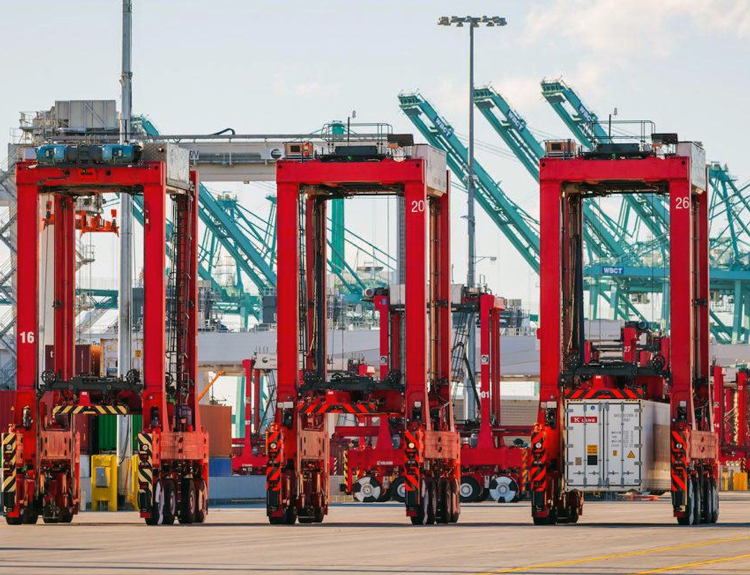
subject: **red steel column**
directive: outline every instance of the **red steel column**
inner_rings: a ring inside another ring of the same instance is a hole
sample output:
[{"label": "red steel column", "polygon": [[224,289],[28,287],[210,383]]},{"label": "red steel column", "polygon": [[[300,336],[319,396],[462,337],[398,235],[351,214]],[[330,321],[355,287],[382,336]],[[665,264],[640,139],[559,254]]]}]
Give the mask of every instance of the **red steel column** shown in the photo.
[{"label": "red steel column", "polygon": [[701,303],[698,307],[697,344],[697,376],[705,381],[708,381],[710,366],[710,356],[709,345],[710,323],[709,304],[710,298],[709,283],[709,231],[708,194],[704,192],[694,196],[694,200],[697,204],[697,209],[694,215],[697,219],[697,241],[694,245],[697,252],[697,293],[695,297],[699,299]]},{"label": "red steel column", "polygon": [[490,392],[493,407],[491,415],[494,415],[497,425],[501,426],[501,345],[500,322],[500,309],[496,304],[497,300],[493,295],[493,302],[495,305],[492,309],[490,315],[490,320],[491,324],[490,329],[490,359],[491,387]]},{"label": "red steel column", "polygon": [[[558,401],[559,396],[558,383],[561,365],[561,251],[561,190],[559,181],[542,179],[540,187],[540,305],[540,402]],[[544,423],[544,412],[540,409],[538,423]],[[542,160],[542,176],[545,164]]]},{"label": "red steel column", "polygon": [[55,194],[54,199],[54,339],[53,352],[55,374],[67,382],[74,374],[75,329],[74,324],[75,298],[75,203],[72,197]]},{"label": "red steel column", "polygon": [[[262,372],[258,368],[252,371],[253,385],[253,408],[252,412],[253,418],[253,428],[256,434],[260,432],[261,420],[261,404]],[[246,419],[247,417],[247,405],[246,407]]]},{"label": "red steel column", "polygon": [[[432,308],[434,315],[436,339],[433,344],[433,354],[435,358],[435,371],[432,376],[438,383],[438,394],[447,404],[447,421],[450,425],[451,431],[453,419],[452,414],[453,404],[451,394],[451,339],[452,335],[451,320],[450,243],[450,191],[448,188],[445,194],[433,200],[437,204],[431,223],[431,235],[435,241],[431,242],[430,250],[435,254],[431,259],[433,267],[431,274],[434,285],[434,294],[432,304]],[[450,176],[447,180],[449,189]]]},{"label": "red steel column", "polygon": [[697,343],[693,344],[697,328],[697,316],[694,306],[694,299],[699,295],[694,292],[695,281],[693,277],[693,239],[692,204],[690,184],[687,178],[670,181],[670,287],[671,349],[670,353],[672,381],[671,396],[671,414],[674,419],[681,402],[687,407],[687,424],[693,426],[694,412],[692,387]]},{"label": "red steel column", "polygon": [[297,184],[279,183],[277,187],[277,303],[277,370],[278,374],[277,393],[277,404],[296,401],[299,372],[299,281],[299,188]]},{"label": "red steel column", "polygon": [[35,386],[38,380],[38,316],[39,243],[40,223],[37,185],[30,183],[29,168],[20,164],[17,168],[17,313],[16,321],[17,377],[17,395],[13,421],[16,425],[21,425],[22,408],[27,405],[31,409],[32,417],[36,418]]},{"label": "red steel column", "polygon": [[725,395],[724,397],[724,369],[716,364],[713,369],[713,410],[714,416],[713,427],[713,431],[717,433],[720,439],[720,444],[724,443],[725,436],[724,431]]},{"label": "red steel column", "polygon": [[242,366],[244,371],[245,393],[245,414],[244,427],[245,431],[244,440],[245,447],[250,447],[250,438],[253,432],[258,430],[257,426],[250,427],[255,418],[255,402],[253,399],[254,375],[254,360],[250,359],[243,359]]},{"label": "red steel column", "polygon": [[480,343],[480,375],[481,381],[480,389],[481,427],[489,427],[491,415],[491,403],[493,400],[491,393],[492,376],[491,369],[491,306],[494,296],[490,295],[482,295],[479,299]]},{"label": "red steel column", "polygon": [[199,199],[199,175],[197,171],[190,171],[191,192],[187,200],[187,214],[189,218],[188,226],[189,234],[187,245],[186,263],[189,275],[188,286],[188,300],[185,307],[188,313],[186,351],[186,370],[189,378],[192,383],[189,390],[188,405],[191,409],[193,416],[193,428],[200,431],[200,411],[197,400],[198,362],[198,345],[197,341],[199,312],[198,285]]},{"label": "red steel column", "polygon": [[747,390],[748,374],[744,371],[739,371],[736,378],[737,386],[737,423],[738,432],[737,445],[744,449],[748,449],[748,413]]},{"label": "red steel column", "polygon": [[144,378],[145,388],[143,394],[143,428],[151,426],[153,416],[152,409],[158,410],[158,425],[165,431],[170,431],[167,413],[165,383],[165,367],[166,291],[166,183],[163,163],[156,168],[160,170],[160,183],[144,185],[144,339]]},{"label": "red steel column", "polygon": [[377,295],[374,299],[374,306],[378,314],[379,324],[379,376],[381,381],[386,378],[390,369],[390,363],[392,358],[390,356],[390,342],[389,331],[390,325],[389,302],[389,296]]},{"label": "red steel column", "polygon": [[[406,291],[405,331],[407,335],[405,343],[406,385],[405,401],[407,422],[412,422],[416,407],[420,405],[422,423],[426,429],[431,429],[427,390],[427,286],[427,207],[426,187],[423,179],[419,182],[408,182],[405,186],[405,196],[406,212],[405,219],[406,241]],[[425,168],[421,165],[422,174]]]}]

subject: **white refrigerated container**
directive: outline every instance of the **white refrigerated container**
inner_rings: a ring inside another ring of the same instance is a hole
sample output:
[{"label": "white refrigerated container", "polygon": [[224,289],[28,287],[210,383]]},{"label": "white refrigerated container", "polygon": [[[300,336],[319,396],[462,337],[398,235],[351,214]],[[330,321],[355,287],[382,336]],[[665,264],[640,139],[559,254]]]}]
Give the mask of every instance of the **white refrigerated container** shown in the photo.
[{"label": "white refrigerated container", "polygon": [[670,489],[670,457],[669,448],[670,408],[668,404],[645,400],[603,399],[571,400],[566,402],[564,435],[565,477],[567,489],[576,489],[583,492],[663,491]]}]

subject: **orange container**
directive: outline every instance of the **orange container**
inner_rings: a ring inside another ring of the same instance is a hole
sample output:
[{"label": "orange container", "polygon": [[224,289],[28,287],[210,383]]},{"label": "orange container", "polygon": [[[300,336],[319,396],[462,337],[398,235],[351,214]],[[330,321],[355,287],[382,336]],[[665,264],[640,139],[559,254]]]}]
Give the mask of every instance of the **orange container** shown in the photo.
[{"label": "orange container", "polygon": [[12,422],[13,416],[12,410],[14,406],[16,394],[15,390],[0,390],[0,432],[7,432],[9,424]]},{"label": "orange container", "polygon": [[205,428],[209,435],[209,457],[232,457],[232,411],[230,406],[214,405],[207,405],[200,405],[200,417],[201,425]]}]

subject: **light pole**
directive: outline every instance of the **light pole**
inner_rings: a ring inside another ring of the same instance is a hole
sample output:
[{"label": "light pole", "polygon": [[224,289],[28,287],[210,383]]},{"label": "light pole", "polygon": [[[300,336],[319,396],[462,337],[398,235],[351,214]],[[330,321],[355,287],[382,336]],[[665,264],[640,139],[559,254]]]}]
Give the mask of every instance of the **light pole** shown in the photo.
[{"label": "light pole", "polygon": [[469,56],[469,133],[468,156],[468,179],[467,183],[468,201],[467,209],[468,231],[468,262],[467,287],[475,287],[475,251],[476,247],[475,234],[475,204],[474,181],[474,29],[483,23],[488,27],[503,26],[507,24],[506,19],[498,16],[467,16],[463,17],[453,16],[441,16],[438,21],[438,25],[462,27],[467,24],[469,28],[469,41],[470,45]]},{"label": "light pole", "polygon": [[[486,27],[504,26],[508,23],[504,17],[486,16],[443,16],[439,18],[437,25],[463,27],[466,23],[469,28],[469,128],[468,161],[468,177],[467,186],[468,198],[467,211],[468,233],[468,258],[467,287],[472,288],[476,286],[475,268],[476,264],[475,215],[474,170],[474,29],[485,23]],[[476,373],[476,346],[475,319],[472,314],[469,321],[468,359],[471,371]],[[469,409],[467,413],[468,419],[473,419],[475,414],[475,407],[473,402],[468,402]]]},{"label": "light pole", "polygon": [[[132,365],[132,270],[133,200],[129,193],[120,193],[120,271],[118,301],[118,369],[120,377],[125,377]],[[120,141],[124,144],[130,143],[132,135],[132,17],[132,0],[122,0],[122,68],[120,81],[122,92],[121,128]],[[131,446],[129,429],[130,421],[129,416],[118,416],[117,439],[117,456],[131,456]]]},{"label": "light pole", "polygon": [[485,260],[489,260],[491,262],[496,262],[497,258],[496,256],[477,256],[476,259],[476,263],[478,263]]}]

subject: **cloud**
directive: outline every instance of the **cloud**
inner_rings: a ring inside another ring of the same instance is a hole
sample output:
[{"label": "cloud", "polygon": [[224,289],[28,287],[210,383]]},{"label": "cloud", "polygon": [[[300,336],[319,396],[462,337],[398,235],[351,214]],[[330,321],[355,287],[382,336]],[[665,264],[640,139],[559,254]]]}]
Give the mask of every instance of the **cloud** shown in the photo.
[{"label": "cloud", "polygon": [[681,40],[688,40],[691,31],[699,34],[742,38],[750,36],[750,3],[745,0],[618,0],[552,0],[551,4],[537,5],[527,14],[526,41],[533,42],[548,39],[564,40],[578,45],[599,55],[615,59],[614,65],[619,60],[645,54],[664,56],[672,54]]},{"label": "cloud", "polygon": [[312,97],[331,97],[338,96],[341,91],[341,83],[327,83],[313,80],[296,84],[293,88],[293,92],[299,96]]},{"label": "cloud", "polygon": [[[440,108],[440,112],[450,118],[467,114],[468,98],[468,81],[459,83],[450,78],[440,78],[436,89],[431,89],[430,93],[426,94],[431,100],[433,97],[435,102],[439,103]],[[434,96],[430,95],[434,91]]]},{"label": "cloud", "polygon": [[274,95],[282,97],[292,95],[296,96],[313,98],[326,97],[335,97],[340,95],[342,86],[340,82],[324,82],[317,80],[308,80],[291,84],[284,73],[276,72],[272,81]]}]

